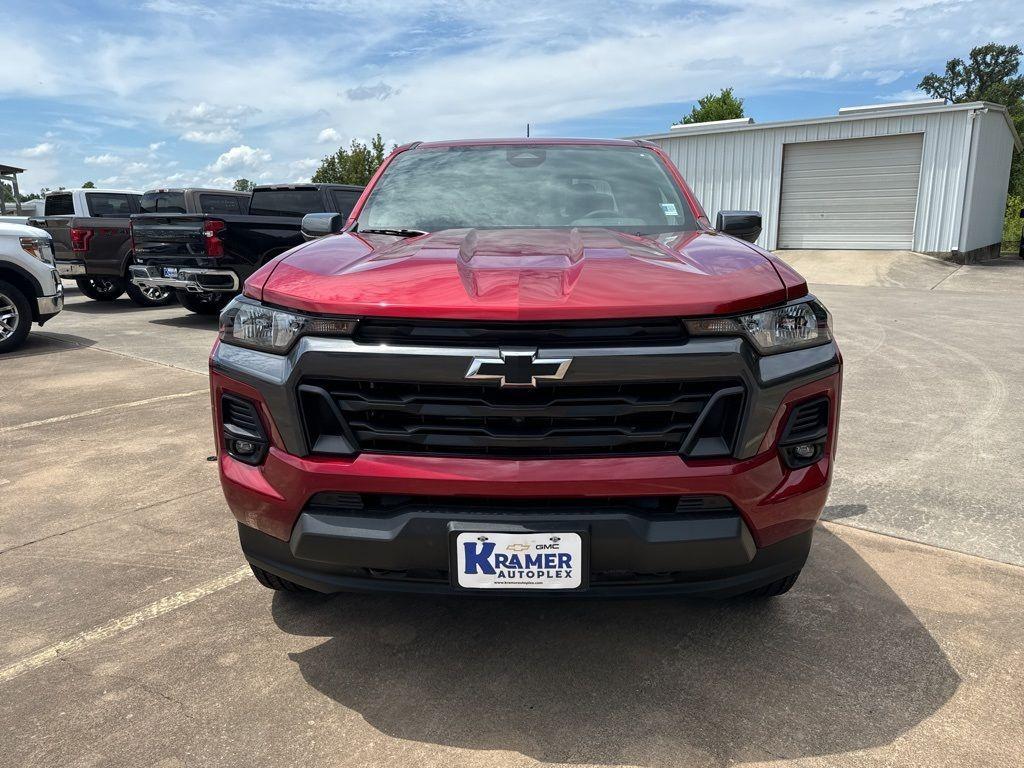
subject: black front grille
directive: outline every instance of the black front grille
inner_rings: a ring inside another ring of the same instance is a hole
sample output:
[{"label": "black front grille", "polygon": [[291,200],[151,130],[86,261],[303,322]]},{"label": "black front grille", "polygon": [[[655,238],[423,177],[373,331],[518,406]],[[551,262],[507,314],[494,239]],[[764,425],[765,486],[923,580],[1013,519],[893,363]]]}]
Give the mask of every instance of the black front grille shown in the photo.
[{"label": "black front grille", "polygon": [[669,343],[677,344],[686,342],[685,326],[679,318],[649,318],[645,319],[536,322],[507,322],[408,320],[381,318],[367,318],[360,321],[355,332],[355,340],[361,343],[426,344],[433,346],[469,346],[518,345],[536,347],[564,347],[626,344],[632,346]]},{"label": "black front grille", "polygon": [[[722,439],[714,443],[720,455],[730,452],[743,394],[736,381],[642,382],[603,384],[539,383],[536,388],[503,388],[494,383],[441,384],[339,380],[305,381],[301,389],[304,403],[318,390],[323,400],[334,404],[344,423],[328,424],[331,409],[303,407],[311,450],[328,435],[347,429],[346,438],[354,440],[358,450],[369,452],[525,458],[678,453],[706,407],[718,392],[729,396],[714,398],[715,419],[704,419],[691,442],[696,447],[709,445],[707,430],[722,431]],[[694,455],[712,455],[706,448]],[[728,419],[716,415],[724,409]]]},{"label": "black front grille", "polygon": [[584,515],[624,513],[652,519],[704,519],[736,516],[738,512],[728,499],[718,495],[601,497],[582,498],[578,497],[559,498],[473,497],[388,494],[362,494],[343,492],[319,492],[310,498],[304,510],[312,513],[386,517],[408,513],[439,513],[456,517],[479,515],[542,515],[575,514]]}]

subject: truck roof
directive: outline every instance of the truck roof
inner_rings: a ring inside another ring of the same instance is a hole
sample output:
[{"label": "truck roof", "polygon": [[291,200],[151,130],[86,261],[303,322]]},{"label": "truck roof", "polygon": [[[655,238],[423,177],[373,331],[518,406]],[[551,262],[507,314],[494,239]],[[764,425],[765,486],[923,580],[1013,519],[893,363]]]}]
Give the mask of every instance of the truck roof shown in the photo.
[{"label": "truck roof", "polygon": [[143,194],[155,193],[184,192],[212,193],[243,196],[247,196],[251,194],[250,192],[244,192],[236,190],[230,190],[214,188],[194,187],[174,187],[170,188],[156,188],[146,190]]},{"label": "truck roof", "polygon": [[45,196],[48,197],[52,195],[80,192],[92,193],[94,192],[120,194],[130,194],[139,195],[143,194],[141,191],[124,189],[100,188],[86,188],[80,187],[78,188],[69,188],[58,190],[51,190],[46,192]]},{"label": "truck roof", "polygon": [[287,183],[285,184],[269,184],[257,185],[253,187],[253,191],[264,190],[322,189],[355,189],[360,190],[365,188],[361,185],[338,184],[332,183]]}]

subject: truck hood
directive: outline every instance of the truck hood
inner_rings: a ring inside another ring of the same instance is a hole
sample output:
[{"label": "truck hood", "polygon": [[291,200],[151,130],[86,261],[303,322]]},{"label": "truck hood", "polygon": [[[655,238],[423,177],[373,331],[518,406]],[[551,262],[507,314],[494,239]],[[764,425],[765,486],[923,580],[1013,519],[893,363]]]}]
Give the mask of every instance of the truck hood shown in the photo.
[{"label": "truck hood", "polygon": [[317,313],[448,319],[513,320],[548,320],[707,315],[747,311],[778,303],[807,291],[804,283],[786,285],[767,255],[741,241],[711,232],[688,232],[642,237],[600,229],[447,230],[412,238],[363,234],[340,234],[299,247],[250,277],[245,292],[269,303]]}]

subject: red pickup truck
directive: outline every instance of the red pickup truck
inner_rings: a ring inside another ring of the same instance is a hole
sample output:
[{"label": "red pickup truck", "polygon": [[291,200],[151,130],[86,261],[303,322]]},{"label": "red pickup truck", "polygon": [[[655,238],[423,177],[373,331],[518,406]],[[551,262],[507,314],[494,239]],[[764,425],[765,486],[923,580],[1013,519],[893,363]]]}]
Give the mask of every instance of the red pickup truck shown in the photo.
[{"label": "red pickup truck", "polygon": [[646,142],[536,139],[414,143],[391,154],[349,216],[313,213],[302,221],[308,242],[281,255],[250,276],[241,295],[225,308],[209,365],[221,480],[247,558],[261,584],[277,590],[384,590],[466,594],[491,593],[778,595],[792,588],[808,555],[813,529],[827,498],[835,453],[842,364],[827,311],[790,267],[753,244],[761,228],[759,213],[720,212],[714,226],[663,151]]}]

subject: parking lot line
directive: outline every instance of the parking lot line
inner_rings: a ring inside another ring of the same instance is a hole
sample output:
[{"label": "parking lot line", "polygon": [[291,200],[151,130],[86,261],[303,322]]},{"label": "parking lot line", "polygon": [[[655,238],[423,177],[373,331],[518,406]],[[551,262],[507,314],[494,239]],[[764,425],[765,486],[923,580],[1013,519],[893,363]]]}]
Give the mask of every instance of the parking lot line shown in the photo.
[{"label": "parking lot line", "polygon": [[72,414],[68,414],[4,427],[0,427],[0,434],[46,425],[109,412],[193,396],[197,394],[206,394],[209,390],[204,388],[181,393],[175,393],[129,402],[100,407]]},{"label": "parking lot line", "polygon": [[46,647],[0,669],[0,683],[5,683],[29,671],[48,664],[64,654],[75,651],[125,632],[141,624],[194,602],[213,593],[238,583],[250,573],[250,567],[246,566],[187,590],[181,591],[152,603],[136,611],[75,635]]}]

